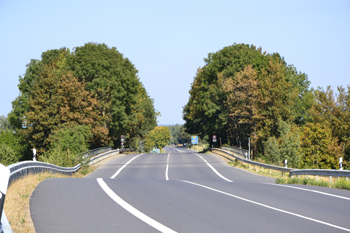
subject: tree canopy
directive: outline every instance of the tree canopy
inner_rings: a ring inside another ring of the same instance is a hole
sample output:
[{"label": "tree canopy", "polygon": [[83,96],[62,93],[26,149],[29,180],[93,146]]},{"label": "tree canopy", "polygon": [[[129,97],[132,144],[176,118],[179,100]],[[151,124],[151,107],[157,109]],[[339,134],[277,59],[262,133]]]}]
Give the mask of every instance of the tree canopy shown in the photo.
[{"label": "tree canopy", "polygon": [[[190,97],[183,110],[183,117],[187,133],[208,136],[216,135],[221,138],[222,143],[248,149],[248,138],[251,138],[252,158],[259,158],[271,163],[281,164],[283,159],[288,159],[290,165],[296,167],[333,168],[337,167],[337,159],[342,156],[349,160],[349,100],[350,89],[346,90],[342,87],[338,87],[338,96],[335,96],[330,86],[325,92],[321,89],[315,91],[309,88],[310,83],[305,73],[298,72],[294,65],[288,65],[278,53],[269,54],[252,45],[240,44],[234,44],[214,53],[209,53],[205,60],[206,64],[198,69],[190,90]],[[322,140],[315,135],[323,135]],[[346,160],[343,165],[347,166]]]},{"label": "tree canopy", "polygon": [[151,150],[153,147],[162,148],[167,145],[170,140],[170,131],[168,127],[164,126],[157,126],[151,131],[150,131],[146,137],[146,141],[145,146],[146,149]]},{"label": "tree canopy", "polygon": [[138,72],[130,60],[117,51],[115,47],[109,48],[106,44],[88,43],[83,46],[77,47],[71,51],[65,48],[50,50],[42,53],[41,60],[31,60],[27,67],[25,74],[19,78],[19,85],[20,95],[12,102],[13,108],[8,118],[14,130],[24,137],[31,147],[36,147],[39,154],[49,151],[53,144],[53,135],[67,125],[78,125],[87,126],[91,130],[92,136],[87,148],[91,149],[107,145],[120,146],[120,136],[125,134],[127,139],[138,137],[142,138],[157,125],[156,118],[159,113],[155,111],[153,102],[137,76]]}]

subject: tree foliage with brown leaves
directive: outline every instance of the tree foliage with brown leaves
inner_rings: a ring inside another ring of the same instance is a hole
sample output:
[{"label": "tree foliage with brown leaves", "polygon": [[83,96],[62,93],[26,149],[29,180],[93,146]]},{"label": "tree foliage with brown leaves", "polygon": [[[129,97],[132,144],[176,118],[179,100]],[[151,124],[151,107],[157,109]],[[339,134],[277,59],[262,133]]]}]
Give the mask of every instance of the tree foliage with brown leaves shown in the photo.
[{"label": "tree foliage with brown leaves", "polygon": [[29,95],[29,108],[24,114],[23,123],[26,127],[20,131],[24,134],[32,146],[38,148],[38,153],[42,153],[50,147],[50,137],[55,131],[59,130],[62,125],[70,122],[82,125],[90,126],[93,134],[92,145],[106,145],[108,142],[108,130],[101,123],[103,119],[96,107],[99,104],[97,100],[93,98],[91,93],[85,90],[83,83],[79,82],[77,78],[73,77],[72,73],[60,69],[64,62],[65,58],[60,58],[62,59],[45,66],[39,77],[34,80],[33,88]]}]

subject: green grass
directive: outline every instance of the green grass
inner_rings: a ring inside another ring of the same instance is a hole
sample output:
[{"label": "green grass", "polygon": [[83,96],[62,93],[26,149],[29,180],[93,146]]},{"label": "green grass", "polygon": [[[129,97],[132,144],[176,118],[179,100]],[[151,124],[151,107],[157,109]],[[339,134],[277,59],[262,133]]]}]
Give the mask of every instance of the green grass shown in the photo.
[{"label": "green grass", "polygon": [[289,178],[277,178],[276,181],[277,184],[297,184],[308,185],[317,186],[328,187],[332,188],[345,189],[350,190],[350,181],[348,181],[344,178],[340,178],[340,179],[334,182],[329,182],[324,180],[320,180],[318,181],[315,179],[307,178],[287,177]]}]

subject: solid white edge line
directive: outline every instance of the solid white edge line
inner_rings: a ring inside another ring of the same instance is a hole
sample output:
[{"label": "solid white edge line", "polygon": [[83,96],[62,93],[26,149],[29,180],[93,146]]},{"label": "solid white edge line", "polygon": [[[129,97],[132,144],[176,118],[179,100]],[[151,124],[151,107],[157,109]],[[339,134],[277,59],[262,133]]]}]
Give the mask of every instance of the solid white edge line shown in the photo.
[{"label": "solid white edge line", "polygon": [[301,188],[299,187],[290,186],[286,185],[275,184],[269,183],[261,183],[264,184],[278,186],[283,187],[297,189],[301,190],[306,191],[312,192],[320,194],[334,197],[343,199],[348,200],[350,200],[350,198],[341,196],[328,193],[315,190]]},{"label": "solid white edge line", "polygon": [[166,172],[165,173],[166,179],[168,182],[169,178],[168,176],[169,162],[169,158],[170,154],[169,152],[167,159]]},{"label": "solid white edge line", "polygon": [[104,182],[102,178],[97,178],[97,181],[102,189],[106,192],[106,194],[118,204],[130,213],[144,222],[156,229],[162,232],[167,232],[171,233],[176,232],[171,229],[158,222],[144,214],[126,202],[110,189],[108,185]]},{"label": "solid white edge line", "polygon": [[114,179],[127,165],[135,159],[140,156],[144,154],[141,154],[136,156],[130,160],[120,168],[119,168],[115,174],[110,177],[112,179]]},{"label": "solid white edge line", "polygon": [[181,180],[181,181],[204,188],[229,196],[248,202],[254,204],[267,208],[284,213],[301,218],[315,222],[325,225],[342,230],[350,232],[350,229],[349,229],[332,224],[315,219],[301,215],[291,212],[280,209],[270,206],[257,202],[244,198],[222,191],[206,186],[192,182],[183,180]]},{"label": "solid white edge line", "polygon": [[199,156],[204,162],[205,160],[205,162],[218,176],[223,179],[229,182],[233,182],[233,181],[228,179],[222,175],[210,164],[201,156],[198,154],[195,155]]}]

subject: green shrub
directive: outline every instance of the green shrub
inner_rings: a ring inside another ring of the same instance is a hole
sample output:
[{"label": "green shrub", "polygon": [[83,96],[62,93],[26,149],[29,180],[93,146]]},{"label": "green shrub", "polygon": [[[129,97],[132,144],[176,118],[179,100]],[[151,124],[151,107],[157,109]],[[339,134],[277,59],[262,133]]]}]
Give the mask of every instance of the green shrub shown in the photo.
[{"label": "green shrub", "polygon": [[342,189],[346,189],[350,190],[350,183],[348,180],[347,182],[345,178],[341,178],[332,185],[336,188]]},{"label": "green shrub", "polygon": [[18,162],[18,157],[17,157],[15,152],[11,147],[4,143],[0,143],[0,163],[1,163],[6,166],[7,166],[14,163]]}]

